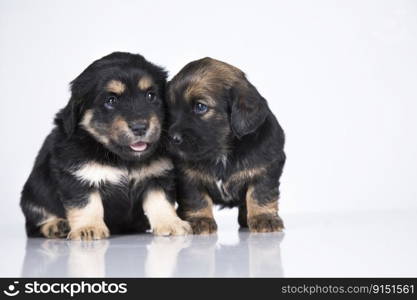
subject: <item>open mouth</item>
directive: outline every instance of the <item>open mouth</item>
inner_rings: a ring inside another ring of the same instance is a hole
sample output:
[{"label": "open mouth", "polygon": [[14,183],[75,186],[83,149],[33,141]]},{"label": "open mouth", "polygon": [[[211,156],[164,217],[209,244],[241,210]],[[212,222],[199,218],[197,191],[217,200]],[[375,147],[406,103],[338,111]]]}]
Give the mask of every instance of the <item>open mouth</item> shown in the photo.
[{"label": "open mouth", "polygon": [[137,152],[141,152],[145,151],[148,147],[148,144],[144,142],[137,142],[135,143],[130,145],[130,147],[133,151]]}]

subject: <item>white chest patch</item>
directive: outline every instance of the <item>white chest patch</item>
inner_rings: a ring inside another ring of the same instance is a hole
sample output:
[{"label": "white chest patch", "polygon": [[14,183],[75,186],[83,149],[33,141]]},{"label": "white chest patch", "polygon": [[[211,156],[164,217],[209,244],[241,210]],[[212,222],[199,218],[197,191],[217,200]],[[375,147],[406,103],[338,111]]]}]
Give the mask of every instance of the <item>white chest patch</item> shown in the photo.
[{"label": "white chest patch", "polygon": [[127,169],[114,167],[97,163],[98,162],[90,162],[83,165],[76,170],[72,172],[77,178],[83,182],[89,183],[91,186],[95,186],[97,187],[101,184],[106,182],[114,184],[119,184],[128,179],[128,173]]}]

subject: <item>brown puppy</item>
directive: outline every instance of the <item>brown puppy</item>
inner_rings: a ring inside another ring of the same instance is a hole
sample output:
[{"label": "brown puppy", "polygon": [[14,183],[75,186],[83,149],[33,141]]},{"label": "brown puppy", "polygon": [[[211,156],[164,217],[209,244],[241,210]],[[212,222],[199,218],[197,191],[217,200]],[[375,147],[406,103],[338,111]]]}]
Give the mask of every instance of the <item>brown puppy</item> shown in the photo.
[{"label": "brown puppy", "polygon": [[219,204],[225,207],[239,207],[239,224],[243,227],[247,227],[254,232],[269,232],[282,230],[283,223],[278,214],[279,181],[285,161],[284,146],[284,133],[268,106],[266,101],[248,80],[242,71],[226,63],[210,58],[205,58],[187,64],[172,80],[168,86],[168,104],[170,119],[170,130],[171,148],[176,156],[178,187],[179,215],[189,221],[195,234],[215,232],[217,228],[212,211],[213,204]]}]

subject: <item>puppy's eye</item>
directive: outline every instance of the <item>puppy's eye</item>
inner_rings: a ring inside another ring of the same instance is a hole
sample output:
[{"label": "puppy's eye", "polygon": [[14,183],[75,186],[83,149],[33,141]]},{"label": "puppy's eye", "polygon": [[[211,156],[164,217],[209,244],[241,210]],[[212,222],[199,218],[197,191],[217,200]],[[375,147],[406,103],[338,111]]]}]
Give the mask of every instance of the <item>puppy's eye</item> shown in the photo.
[{"label": "puppy's eye", "polygon": [[115,96],[110,96],[106,98],[104,105],[107,109],[113,109],[115,104],[117,103],[117,97]]},{"label": "puppy's eye", "polygon": [[156,99],[156,93],[152,91],[148,91],[146,94],[146,96],[145,96],[148,102],[149,101],[151,103],[155,101]]},{"label": "puppy's eye", "polygon": [[208,106],[202,103],[199,103],[199,102],[195,104],[194,108],[194,112],[197,114],[203,114],[207,112],[208,108]]}]

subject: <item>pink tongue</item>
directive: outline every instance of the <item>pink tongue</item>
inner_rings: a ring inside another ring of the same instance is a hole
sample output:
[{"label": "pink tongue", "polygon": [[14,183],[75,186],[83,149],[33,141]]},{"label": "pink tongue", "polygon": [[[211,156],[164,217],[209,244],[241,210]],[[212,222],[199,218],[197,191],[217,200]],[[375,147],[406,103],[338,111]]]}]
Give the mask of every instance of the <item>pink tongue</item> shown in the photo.
[{"label": "pink tongue", "polygon": [[138,142],[136,143],[130,145],[130,146],[132,150],[139,152],[143,151],[147,148],[147,144],[143,142]]}]

